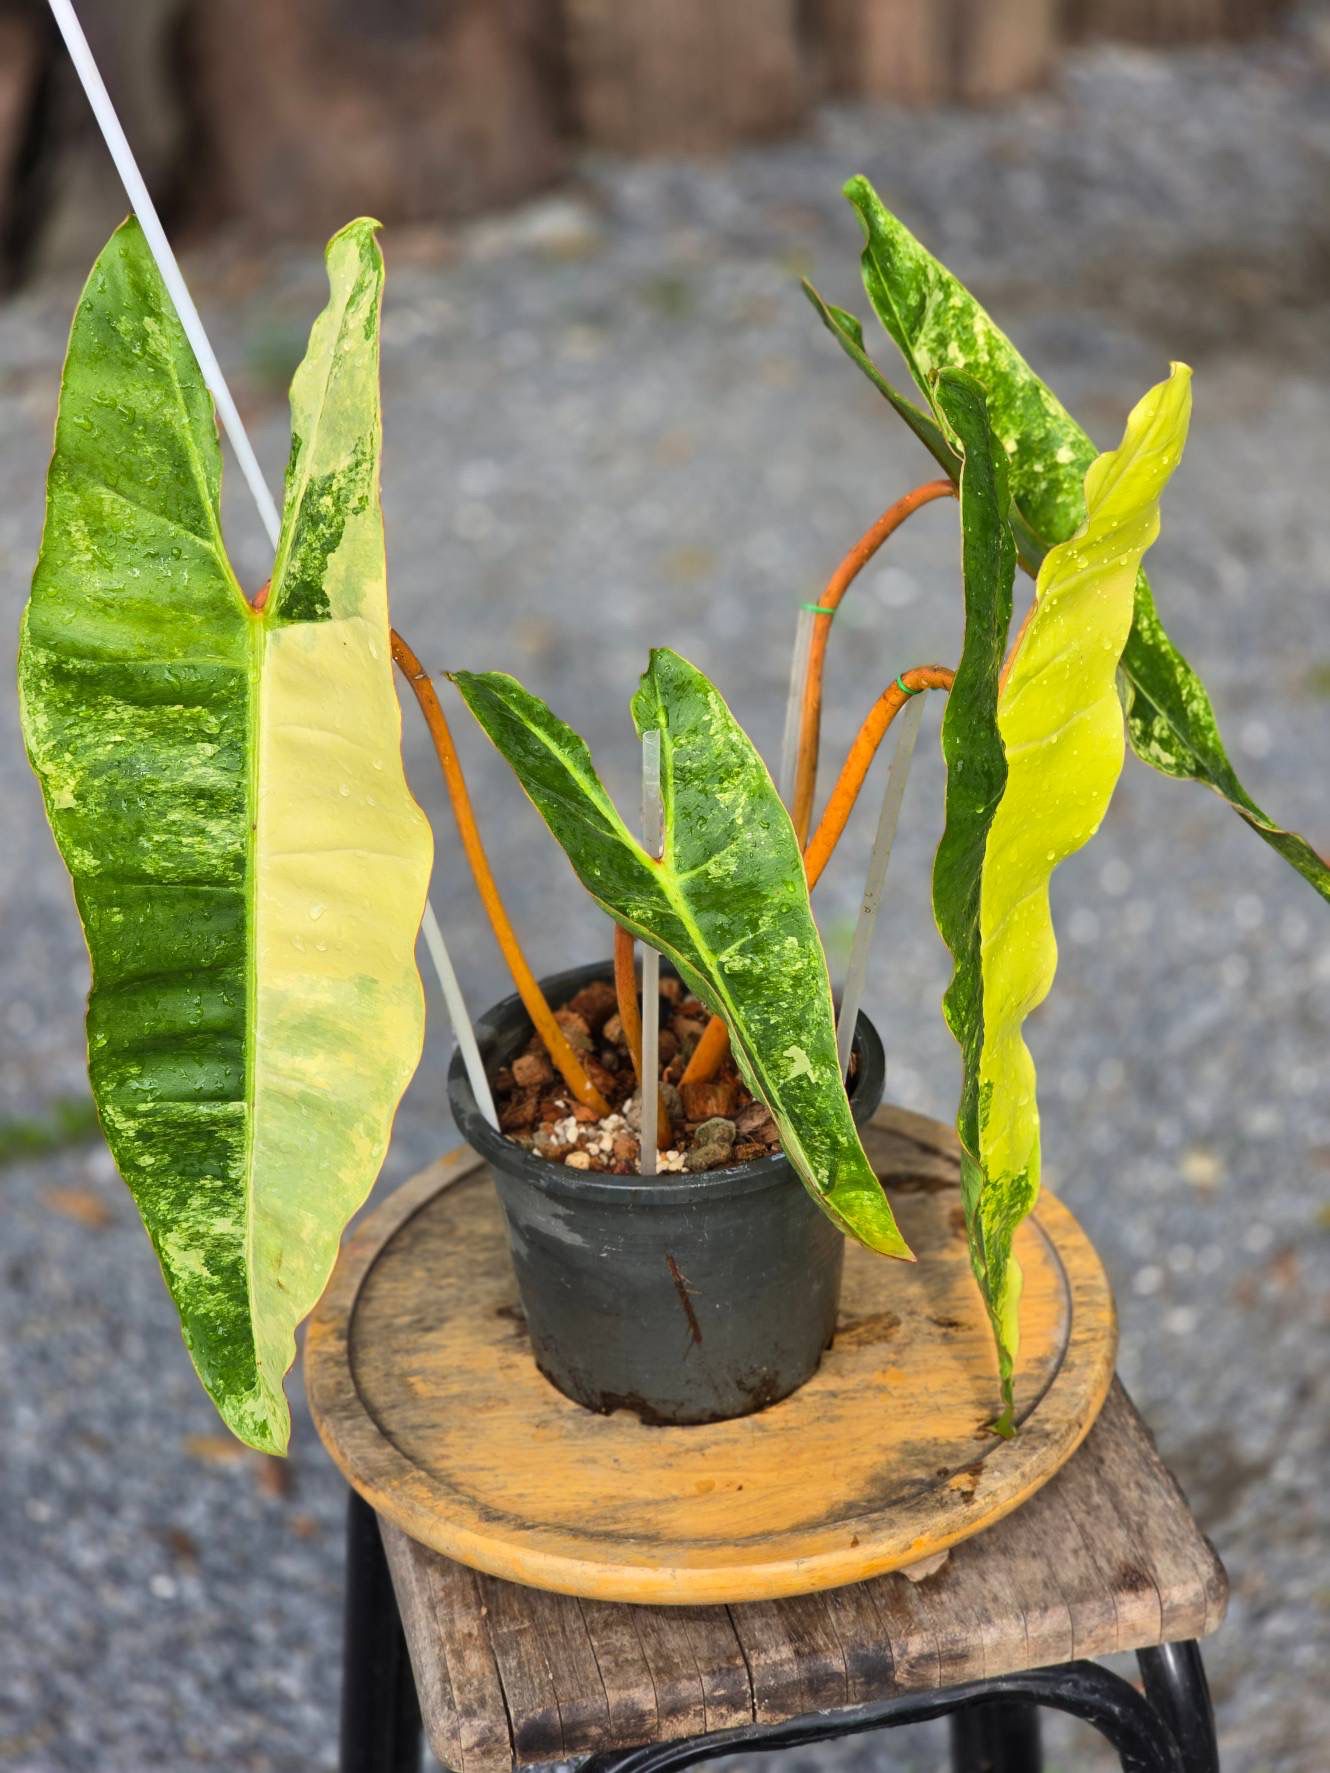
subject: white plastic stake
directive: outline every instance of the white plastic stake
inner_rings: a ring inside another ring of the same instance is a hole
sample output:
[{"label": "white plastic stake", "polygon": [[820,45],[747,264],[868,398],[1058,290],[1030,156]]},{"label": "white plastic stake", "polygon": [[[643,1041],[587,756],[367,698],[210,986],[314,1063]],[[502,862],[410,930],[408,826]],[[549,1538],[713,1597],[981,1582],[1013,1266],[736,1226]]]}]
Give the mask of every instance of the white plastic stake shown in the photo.
[{"label": "white plastic stake", "polygon": [[479,1050],[474,1031],[448,950],[431,904],[427,901],[422,922],[422,936],[436,970],[473,1093],[483,1116],[491,1126],[497,1127],[498,1121],[490,1085]]},{"label": "white plastic stake", "polygon": [[812,627],[816,617],[815,612],[806,604],[800,608],[793,651],[777,788],[785,805],[790,808],[793,802],[803,706],[811,646]]},{"label": "white plastic stake", "polygon": [[[648,1177],[657,1174],[657,1132],[659,1105],[659,952],[644,942],[642,974],[642,1068],[639,1137],[641,1175]],[[644,846],[650,855],[659,857],[663,841],[663,813],[660,782],[661,733],[653,728],[642,737],[642,822]]]},{"label": "white plastic stake", "polygon": [[276,549],[280,528],[279,514],[165,232],[94,59],[71,0],[47,0],[97,122],[188,339],[272,545]]},{"label": "white plastic stake", "polygon": [[837,1028],[837,1046],[842,1075],[847,1072],[856,1024],[864,993],[869,955],[882,898],[886,874],[923,712],[925,696],[917,693],[896,718],[897,738],[887,778],[859,916],[854,933]]},{"label": "white plastic stake", "polygon": [[[47,0],[132,207],[169,294],[274,550],[281,534],[279,514],[212,347],[93,56],[71,0]],[[421,931],[435,968],[477,1103],[491,1124],[498,1125],[493,1100],[471,1024],[437,918],[427,900]]]}]

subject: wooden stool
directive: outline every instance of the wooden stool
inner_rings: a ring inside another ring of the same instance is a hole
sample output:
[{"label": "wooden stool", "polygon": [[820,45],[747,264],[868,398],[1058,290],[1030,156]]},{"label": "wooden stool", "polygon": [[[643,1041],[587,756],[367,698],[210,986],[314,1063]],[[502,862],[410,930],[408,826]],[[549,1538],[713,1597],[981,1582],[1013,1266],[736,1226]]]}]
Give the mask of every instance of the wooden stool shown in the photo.
[{"label": "wooden stool", "polygon": [[[424,1335],[438,1302],[402,1289],[404,1235],[450,1180],[439,1173],[410,1184],[358,1232],[311,1327],[306,1363],[315,1418],[333,1455],[375,1505],[352,1493],[349,1520],[341,1766],[344,1773],[404,1773],[418,1769],[422,1714],[433,1752],[456,1773],[505,1773],[509,1767],[590,1757],[599,1773],[657,1773],[744,1748],[779,1748],[951,1714],[955,1768],[973,1773],[1036,1773],[1040,1763],[1037,1707],[1047,1705],[1090,1721],[1115,1745],[1125,1769],[1210,1773],[1218,1767],[1212,1712],[1196,1640],[1218,1627],[1228,1594],[1224,1572],[1126,1394],[1116,1382],[1086,1440],[1040,1489],[982,1531],[953,1543],[936,1570],[889,1573],[817,1591],[727,1605],[640,1605],[531,1588],[456,1562],[408,1535],[389,1515],[427,1532],[419,1492],[404,1500],[392,1487],[411,1482],[402,1463],[356,1464],[368,1413],[354,1376],[374,1359],[349,1333],[358,1292],[393,1239],[391,1295]],[[955,1143],[947,1128],[890,1110],[874,1136],[929,1149],[907,1173],[954,1166]],[[1135,1650],[1145,1693],[1089,1658]],[[688,1436],[711,1430],[648,1431]]]}]

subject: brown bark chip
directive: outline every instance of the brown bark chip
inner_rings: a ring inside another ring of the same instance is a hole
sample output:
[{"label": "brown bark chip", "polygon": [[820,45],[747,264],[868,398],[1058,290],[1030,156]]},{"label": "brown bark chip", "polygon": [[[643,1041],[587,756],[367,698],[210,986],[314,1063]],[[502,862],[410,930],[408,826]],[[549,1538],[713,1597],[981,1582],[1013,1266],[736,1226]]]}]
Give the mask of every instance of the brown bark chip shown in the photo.
[{"label": "brown bark chip", "polygon": [[713,1117],[730,1117],[734,1111],[738,1094],[738,1082],[722,1076],[707,1081],[687,1083],[680,1086],[685,1117],[691,1121],[704,1121]]}]

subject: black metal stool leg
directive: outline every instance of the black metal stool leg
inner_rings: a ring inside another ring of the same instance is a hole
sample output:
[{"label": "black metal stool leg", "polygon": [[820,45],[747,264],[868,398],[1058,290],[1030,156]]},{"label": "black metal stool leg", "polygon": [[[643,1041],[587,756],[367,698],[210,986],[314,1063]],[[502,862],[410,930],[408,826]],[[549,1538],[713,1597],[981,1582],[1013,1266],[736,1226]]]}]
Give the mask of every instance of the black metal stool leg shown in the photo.
[{"label": "black metal stool leg", "polygon": [[[973,1709],[1009,1708],[1009,1713],[1042,1706],[1064,1711],[1089,1723],[1116,1748],[1124,1773],[1189,1773],[1171,1733],[1150,1701],[1117,1674],[1093,1662],[1080,1661],[1056,1667],[992,1677],[931,1693],[899,1695],[842,1716],[818,1714],[776,1725],[754,1725],[680,1741],[595,1756],[584,1762],[580,1773],[680,1773],[698,1762],[745,1751],[793,1748],[877,1729],[902,1726]],[[1012,1721],[1012,1747],[1019,1746],[1017,1725]],[[1018,1770],[1019,1760],[1005,1763]]]},{"label": "black metal stool leg", "polygon": [[1042,1756],[1038,1708],[1028,1702],[1005,1700],[971,1706],[951,1714],[951,1749],[953,1773],[1042,1773]]},{"label": "black metal stool leg", "polygon": [[1171,1729],[1181,1752],[1185,1773],[1219,1773],[1218,1749],[1210,1694],[1198,1643],[1192,1640],[1137,1651],[1137,1658],[1149,1700]]},{"label": "black metal stool leg", "polygon": [[341,1708],[340,1773],[419,1773],[421,1742],[420,1712],[404,1636],[374,1510],[353,1491],[348,1509],[342,1704]]}]

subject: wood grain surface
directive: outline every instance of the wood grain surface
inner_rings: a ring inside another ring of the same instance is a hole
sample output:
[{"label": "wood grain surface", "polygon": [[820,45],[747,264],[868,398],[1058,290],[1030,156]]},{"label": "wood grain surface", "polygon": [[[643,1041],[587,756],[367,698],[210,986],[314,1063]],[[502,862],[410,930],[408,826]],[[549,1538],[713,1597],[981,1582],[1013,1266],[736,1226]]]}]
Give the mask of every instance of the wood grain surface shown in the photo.
[{"label": "wood grain surface", "polygon": [[432,1747],[443,1762],[463,1773],[500,1773],[513,1764],[552,1760],[861,1705],[890,1695],[1206,1635],[1220,1624],[1228,1591],[1223,1571],[1120,1385],[1115,1387],[1087,1440],[1060,1472],[1022,1508],[951,1550],[939,1571],[917,1583],[898,1573],[822,1593],[727,1607],[645,1607],[581,1600],[480,1577],[381,1523]]},{"label": "wood grain surface", "polygon": [[[309,1329],[305,1360],[310,1404],[326,1445],[352,1485],[413,1540],[496,1578],[594,1600],[694,1606],[745,1601],[773,1601],[769,1646],[755,1634],[747,1663],[756,1693],[782,1691],[795,1619],[804,1619],[796,1650],[805,1679],[815,1669],[826,1704],[842,1703],[847,1675],[824,1606],[810,1610],[807,1595],[912,1564],[989,1526],[1033,1495],[1073,1453],[1097,1415],[1112,1380],[1116,1323],[1103,1267],[1068,1211],[1046,1192],[1015,1246],[1026,1274],[1017,1391],[1022,1433],[1007,1443],[986,1432],[997,1401],[996,1358],[965,1250],[955,1137],[939,1124],[894,1108],[879,1113],[867,1142],[918,1263],[894,1263],[850,1246],[838,1336],[815,1377],[790,1399],[740,1421],[688,1428],[646,1428],[627,1412],[601,1418],[564,1399],[536,1370],[526,1343],[499,1208],[485,1168],[469,1151],[456,1154],[395,1193],[350,1240]],[[520,1674],[532,1732],[556,1705],[535,1666]],[[582,1634],[562,1642],[561,1666],[592,1654]],[[732,1702],[720,1675],[709,1703],[722,1714]],[[664,1701],[699,1676],[686,1660]],[[525,1625],[513,1625],[513,1658],[528,1640]],[[507,1642],[497,1599],[490,1629]]]}]

